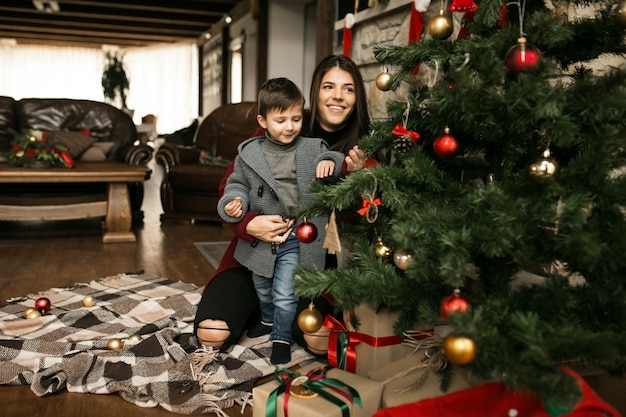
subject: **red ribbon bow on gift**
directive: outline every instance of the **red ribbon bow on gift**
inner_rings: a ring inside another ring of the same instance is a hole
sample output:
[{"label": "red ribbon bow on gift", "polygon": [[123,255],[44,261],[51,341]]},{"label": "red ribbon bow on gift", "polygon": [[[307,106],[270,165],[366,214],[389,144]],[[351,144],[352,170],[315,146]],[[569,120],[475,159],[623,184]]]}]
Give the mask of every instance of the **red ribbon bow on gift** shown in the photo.
[{"label": "red ribbon bow on gift", "polygon": [[409,135],[413,141],[418,141],[416,140],[420,138],[420,135],[416,132],[412,131],[408,131],[404,126],[398,124],[395,127],[392,131],[392,133],[396,135],[401,137],[407,135]]},{"label": "red ribbon bow on gift", "polygon": [[356,370],[356,355],[355,346],[361,341],[353,332],[349,332],[343,324],[330,315],[326,315],[323,326],[331,330],[329,337],[328,350],[328,361],[331,366],[354,373]]},{"label": "red ribbon bow on gift", "polygon": [[381,198],[377,198],[372,201],[373,200],[363,200],[362,204],[362,208],[357,211],[358,214],[362,215],[362,216],[366,214],[370,206],[373,204],[378,206],[382,204]]},{"label": "red ribbon bow on gift", "polygon": [[[328,361],[331,366],[346,370],[352,373],[356,373],[356,350],[355,348],[358,343],[362,342],[374,347],[382,347],[400,344],[405,340],[401,337],[396,335],[381,337],[375,337],[362,333],[348,331],[345,326],[332,316],[327,315],[323,325],[331,330],[329,338],[328,353]],[[427,331],[432,333],[432,329]]]}]

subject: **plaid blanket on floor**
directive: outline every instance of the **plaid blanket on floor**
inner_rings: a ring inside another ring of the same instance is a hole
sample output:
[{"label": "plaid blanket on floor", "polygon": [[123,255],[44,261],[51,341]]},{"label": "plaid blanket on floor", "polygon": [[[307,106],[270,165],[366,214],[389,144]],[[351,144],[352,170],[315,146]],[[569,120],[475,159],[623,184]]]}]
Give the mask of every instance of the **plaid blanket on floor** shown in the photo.
[{"label": "plaid blanket on floor", "polygon": [[[255,381],[274,372],[275,368],[267,359],[271,351],[271,342],[264,338],[248,340],[246,344],[236,345],[224,353],[199,347],[193,333],[193,320],[202,289],[194,285],[148,275],[130,275],[122,274],[86,284],[77,284],[72,288],[53,289],[34,295],[10,300],[7,306],[0,308],[0,384],[29,385],[36,395],[42,396],[63,390],[74,392],[98,394],[118,393],[123,399],[143,407],[162,407],[178,414],[213,413],[224,415],[223,409],[248,402]],[[51,299],[51,310],[39,318],[24,319],[25,308],[32,307],[39,296]],[[292,362],[283,366],[288,367],[312,358],[305,350],[294,345],[292,349]],[[110,351],[107,346],[112,337],[122,339],[125,347]],[[87,307],[82,304],[85,295],[92,295],[96,300],[96,306]],[[134,334],[142,335],[140,340],[133,341],[127,338]]]}]

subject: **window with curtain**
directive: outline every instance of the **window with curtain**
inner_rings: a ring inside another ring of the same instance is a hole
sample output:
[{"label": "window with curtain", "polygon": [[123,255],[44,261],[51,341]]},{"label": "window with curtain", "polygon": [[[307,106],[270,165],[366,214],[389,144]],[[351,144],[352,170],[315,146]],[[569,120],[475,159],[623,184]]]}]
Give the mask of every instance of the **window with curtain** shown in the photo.
[{"label": "window with curtain", "polygon": [[243,32],[240,36],[234,39],[230,43],[230,89],[229,102],[234,103],[241,103],[243,94],[242,88],[243,86],[243,46],[245,39],[245,35]]},{"label": "window with curtain", "polygon": [[[170,133],[187,126],[198,116],[198,50],[194,40],[186,43],[139,48],[132,48],[121,50],[125,55],[124,60],[130,81],[128,100],[128,107],[134,110],[134,119],[137,124],[141,123],[141,116],[148,114],[158,115],[157,129],[159,133]],[[105,51],[98,49],[90,48],[26,45],[0,45],[0,95],[16,98],[65,98],[104,101],[101,83]]]}]

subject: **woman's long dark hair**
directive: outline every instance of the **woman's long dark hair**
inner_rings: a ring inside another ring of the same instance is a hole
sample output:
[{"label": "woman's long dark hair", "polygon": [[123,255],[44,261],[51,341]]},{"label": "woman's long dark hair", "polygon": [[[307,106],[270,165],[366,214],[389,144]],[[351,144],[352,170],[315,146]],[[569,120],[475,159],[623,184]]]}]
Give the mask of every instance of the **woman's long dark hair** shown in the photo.
[{"label": "woman's long dark hair", "polygon": [[338,68],[347,71],[353,78],[355,89],[355,107],[352,113],[347,120],[346,131],[341,140],[329,148],[345,154],[356,144],[361,137],[366,135],[369,131],[370,120],[369,111],[363,80],[360,72],[356,64],[350,59],[342,55],[332,55],[323,59],[316,68],[313,75],[310,92],[310,116],[308,122],[308,132],[313,132],[315,124],[318,120],[319,93],[322,80],[326,73],[333,68]]}]

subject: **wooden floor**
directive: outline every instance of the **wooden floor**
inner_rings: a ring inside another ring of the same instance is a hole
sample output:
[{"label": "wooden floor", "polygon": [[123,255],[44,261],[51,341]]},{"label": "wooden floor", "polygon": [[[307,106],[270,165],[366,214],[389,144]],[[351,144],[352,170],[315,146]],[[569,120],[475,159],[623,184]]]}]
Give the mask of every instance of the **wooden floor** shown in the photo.
[{"label": "wooden floor", "polygon": [[[100,219],[90,221],[31,224],[0,223],[0,305],[8,299],[56,287],[63,287],[121,273],[142,271],[171,279],[180,280],[202,286],[214,270],[193,245],[198,241],[221,241],[230,239],[230,230],[219,224],[196,223],[160,224],[161,209],[158,189],[161,177],[160,167],[151,162],[152,177],[146,184],[144,207],[145,217],[143,225],[133,228],[137,235],[137,243],[102,244]],[[71,417],[168,416],[174,415],[161,408],[145,409],[126,402],[116,395],[77,394],[64,392],[41,398],[34,395],[28,386],[0,386],[0,416],[7,417],[40,416]],[[584,370],[585,378],[601,397],[626,416],[626,383],[624,378],[613,377],[595,370]],[[229,415],[251,417],[250,407],[242,415],[239,408],[227,410]]]}]

